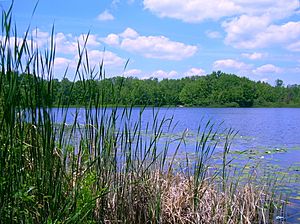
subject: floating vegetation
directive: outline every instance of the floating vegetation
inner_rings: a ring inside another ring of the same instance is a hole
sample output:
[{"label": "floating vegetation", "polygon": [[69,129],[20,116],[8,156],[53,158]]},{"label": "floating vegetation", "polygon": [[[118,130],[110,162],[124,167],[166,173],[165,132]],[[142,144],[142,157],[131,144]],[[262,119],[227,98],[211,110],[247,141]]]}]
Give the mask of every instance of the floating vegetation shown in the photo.
[{"label": "floating vegetation", "polygon": [[300,193],[299,196],[291,197],[291,198],[296,200],[300,200]]}]

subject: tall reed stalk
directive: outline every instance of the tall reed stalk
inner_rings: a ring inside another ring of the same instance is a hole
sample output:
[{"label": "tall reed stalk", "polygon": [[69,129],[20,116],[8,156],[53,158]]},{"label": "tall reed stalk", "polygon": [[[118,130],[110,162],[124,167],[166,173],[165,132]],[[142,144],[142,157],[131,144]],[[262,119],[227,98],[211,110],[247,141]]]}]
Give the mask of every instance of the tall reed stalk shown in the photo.
[{"label": "tall reed stalk", "polygon": [[[154,108],[151,122],[144,124],[143,119],[144,108],[140,109],[138,116],[134,117],[132,107],[118,108],[118,94],[123,86],[116,89],[112,84],[115,106],[108,108],[103,102],[104,90],[99,89],[91,95],[92,87],[91,79],[104,79],[103,61],[97,70],[89,66],[88,52],[85,46],[88,35],[83,46],[78,43],[78,63],[74,76],[74,80],[80,79],[86,101],[84,118],[79,118],[79,110],[75,113],[73,123],[67,125],[66,121],[70,108],[70,102],[62,102],[62,95],[58,107],[53,109],[54,84],[53,69],[55,54],[55,34],[53,28],[48,49],[39,49],[35,44],[29,28],[20,39],[17,28],[12,22],[12,6],[6,11],[2,11],[0,51],[1,62],[0,87],[0,223],[226,223],[268,223],[272,221],[273,210],[262,210],[266,203],[276,202],[274,198],[268,199],[268,189],[262,188],[249,184],[242,185],[235,188],[229,188],[230,178],[227,170],[230,163],[226,160],[233,131],[227,133],[221,168],[210,169],[216,147],[220,142],[215,140],[220,131],[208,122],[203,130],[199,128],[193,159],[186,155],[185,171],[180,171],[175,162],[178,158],[178,152],[184,147],[187,136],[187,132],[176,138],[164,134],[172,132],[175,125],[172,118],[162,116]],[[57,124],[55,119],[63,113],[63,122]]]}]

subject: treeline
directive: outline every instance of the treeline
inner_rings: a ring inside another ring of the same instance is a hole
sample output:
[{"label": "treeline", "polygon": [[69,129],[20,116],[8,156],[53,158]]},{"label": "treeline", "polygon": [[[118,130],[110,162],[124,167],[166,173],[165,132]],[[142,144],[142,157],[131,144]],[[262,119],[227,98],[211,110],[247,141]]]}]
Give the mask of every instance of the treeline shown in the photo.
[{"label": "treeline", "polygon": [[[252,81],[247,78],[225,73],[219,71],[205,76],[197,76],[187,77],[180,79],[164,79],[160,81],[155,78],[141,80],[137,78],[129,77],[115,77],[99,80],[80,80],[73,82],[64,77],[61,81],[55,79],[51,80],[51,86],[48,81],[44,80],[44,87],[38,88],[51,88],[52,91],[44,90],[53,93],[48,99],[50,105],[68,105],[81,106],[86,105],[91,101],[97,102],[97,105],[129,105],[176,106],[180,105],[189,106],[212,107],[300,107],[300,85],[292,85],[284,86],[282,80],[277,80],[274,86],[264,82],[259,82]],[[29,75],[19,75],[19,79],[22,80],[25,92],[33,90],[26,90],[26,85],[30,82],[37,78]]]}]

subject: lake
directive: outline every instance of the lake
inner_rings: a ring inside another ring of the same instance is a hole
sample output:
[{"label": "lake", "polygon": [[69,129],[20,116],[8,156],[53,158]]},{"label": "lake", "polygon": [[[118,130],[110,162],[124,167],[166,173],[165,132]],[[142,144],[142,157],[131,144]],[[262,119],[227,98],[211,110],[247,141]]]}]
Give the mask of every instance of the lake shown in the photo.
[{"label": "lake", "polygon": [[[291,198],[291,202],[288,206],[288,213],[285,218],[288,223],[295,223],[300,222],[300,138],[300,108],[153,108],[146,108],[143,112],[141,121],[144,128],[153,121],[154,114],[158,111],[158,119],[173,117],[173,124],[177,124],[170,134],[182,133],[185,131],[193,136],[197,131],[200,124],[204,125],[209,120],[213,123],[218,124],[222,123],[221,127],[224,129],[228,128],[232,128],[238,132],[231,147],[232,152],[241,152],[245,150],[252,153],[243,154],[235,153],[237,161],[246,161],[250,163],[259,161],[263,169],[283,175],[292,177],[293,181],[287,181],[282,184],[282,191],[287,192]],[[79,122],[85,123],[85,109],[70,108],[67,115],[66,120],[66,124],[72,124],[77,110]],[[139,118],[140,108],[133,108],[131,116],[133,121]],[[64,120],[62,114],[54,109],[53,111],[56,115],[56,122],[60,123]],[[194,150],[194,144],[192,141],[185,145],[183,151]]]},{"label": "lake", "polygon": [[[238,132],[234,147],[239,147],[239,150],[250,149],[256,149],[260,148],[267,149],[274,149],[278,148],[285,149],[296,149],[300,148],[300,108],[154,108],[155,112],[159,112],[159,118],[165,117],[168,118],[173,117],[173,124],[177,123],[173,133],[180,133],[186,130],[193,133],[197,132],[199,125],[204,125],[209,119],[213,123],[218,124],[223,123],[222,128],[232,128]],[[66,124],[72,124],[76,111],[78,112],[78,121],[84,123],[85,121],[85,109],[77,108],[69,108],[66,120]],[[153,120],[153,108],[145,108],[142,115],[142,123],[145,124]],[[138,119],[140,111],[140,108],[133,108],[132,114],[131,116],[133,121]],[[56,114],[56,122],[61,123],[63,119],[62,113],[60,113],[54,109],[54,113]],[[122,112],[122,107],[120,110],[120,115]]]}]

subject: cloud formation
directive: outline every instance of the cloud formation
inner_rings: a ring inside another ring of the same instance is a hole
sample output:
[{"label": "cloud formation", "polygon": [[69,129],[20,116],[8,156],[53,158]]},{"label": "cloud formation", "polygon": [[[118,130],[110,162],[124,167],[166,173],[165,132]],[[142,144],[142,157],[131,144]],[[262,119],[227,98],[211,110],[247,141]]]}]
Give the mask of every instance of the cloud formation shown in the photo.
[{"label": "cloud formation", "polygon": [[129,70],[124,72],[124,76],[129,77],[131,76],[136,77],[140,75],[141,73],[142,75],[142,71],[138,69],[131,69]]},{"label": "cloud formation", "polygon": [[296,52],[300,52],[300,41],[296,41],[298,42],[295,42],[291,44],[290,43],[287,47],[288,50]]},{"label": "cloud formation", "polygon": [[131,28],[127,28],[125,31],[119,34],[110,34],[102,40],[107,44],[117,46],[122,49],[127,51],[141,55],[147,58],[163,59],[168,60],[173,60],[177,61],[193,56],[198,50],[197,46],[189,45],[179,42],[173,41],[168,38],[164,36],[143,36]]},{"label": "cloud formation", "polygon": [[163,70],[156,70],[158,71],[154,71],[150,76],[145,76],[141,78],[143,79],[156,78],[161,79],[165,79],[176,78],[177,74],[178,75],[177,71],[175,71],[173,70],[168,72]]},{"label": "cloud formation", "polygon": [[255,52],[253,53],[242,53],[242,56],[251,60],[255,60],[262,59],[265,55],[263,53],[259,53]]},{"label": "cloud formation", "polygon": [[264,65],[263,65],[259,67],[254,70],[253,71],[254,74],[262,75],[271,74],[277,74],[282,72],[283,70],[280,68],[272,64],[266,64]]},{"label": "cloud formation", "polygon": [[205,75],[205,70],[204,70],[200,68],[192,68],[190,69],[184,73],[184,76],[201,76]]},{"label": "cloud formation", "polygon": [[181,20],[185,22],[192,22],[190,23],[200,22],[206,19],[212,19],[216,20],[221,18],[227,16],[233,15],[242,10],[239,6],[233,2],[229,0],[221,0],[223,1],[215,0],[209,0],[211,1],[201,0],[196,1],[194,0],[184,0],[186,1],[178,0],[144,0],[144,8],[152,12],[160,17],[166,17],[173,18]]},{"label": "cloud formation", "polygon": [[251,75],[257,76],[268,75],[281,74],[286,70],[282,68],[271,64],[265,64],[257,67],[252,64],[248,64],[237,60],[229,59],[221,59],[223,60],[218,60],[213,63],[213,68],[216,70],[220,70],[233,73],[238,72],[237,74],[241,75],[242,74],[248,76],[253,76]]},{"label": "cloud formation", "polygon": [[229,22],[224,22],[222,25],[227,33],[227,35],[225,39],[225,43],[232,46],[236,48],[251,49],[268,47],[274,44],[285,46],[285,44],[293,43],[299,40],[300,36],[300,22],[288,22],[282,25],[278,25],[270,24],[270,19],[267,17],[254,17],[244,15],[234,19]]},{"label": "cloud formation", "polygon": [[[78,60],[78,45],[82,51],[84,46],[88,51],[88,60],[90,68],[99,66],[103,61],[104,66],[108,66],[114,68],[119,68],[125,65],[126,60],[122,58],[116,54],[110,51],[103,51],[98,49],[102,46],[100,39],[97,35],[91,34],[88,35],[84,34],[77,36],[60,32],[54,35],[54,39],[55,43],[57,56],[54,62],[55,70],[61,73],[68,67],[70,70],[74,70],[76,68]],[[38,46],[40,50],[48,48],[51,40],[51,36],[50,33],[41,31],[40,29],[36,29],[32,31],[33,36],[34,46]]]},{"label": "cloud formation", "polygon": [[[96,35],[90,34],[87,36],[86,34],[82,34],[78,36],[74,36],[73,34],[67,34],[60,32],[54,35],[54,40],[56,48],[56,52],[66,54],[76,54],[78,50],[78,43],[81,48],[85,47],[84,46],[88,49],[93,49],[93,48],[101,46],[101,43],[99,39]],[[37,28],[32,31],[32,36],[35,43],[37,47],[42,48],[48,48],[51,42],[51,34],[47,32],[44,32]]]},{"label": "cloud formation", "polygon": [[100,21],[109,21],[114,20],[114,16],[107,10],[104,11],[100,14],[97,16],[97,19]]},{"label": "cloud formation", "polygon": [[160,17],[164,17],[173,18],[181,20],[185,22],[197,23],[207,19],[218,20],[222,18],[237,16],[243,14],[255,16],[258,15],[267,14],[271,16],[275,19],[283,18],[292,14],[299,8],[299,4],[298,0],[289,0],[288,5],[286,0],[243,0],[245,1],[237,0],[209,0],[211,1],[203,0],[184,0],[186,1],[178,0],[144,0],[144,8],[152,12]]},{"label": "cloud formation", "polygon": [[240,70],[247,70],[251,68],[252,66],[243,62],[231,59],[221,59],[223,60],[218,60],[213,63],[213,69],[217,70],[221,70],[229,68],[229,69]]},{"label": "cloud formation", "polygon": [[72,66],[73,66],[72,62],[74,61],[71,60],[66,58],[60,57],[56,57],[54,60],[54,67],[57,69],[67,69],[67,67],[71,65]]},{"label": "cloud formation", "polygon": [[[243,0],[245,1],[237,0],[184,0],[143,0],[144,8],[162,18],[171,18],[190,23],[200,23],[207,20],[221,21],[221,27],[226,31],[225,44],[232,46],[239,49],[246,49],[265,48],[274,45],[278,45],[292,51],[298,51],[298,41],[300,37],[300,22],[296,21],[291,21],[287,22],[285,19],[299,13],[299,0],[275,0]],[[209,38],[220,38],[220,32],[214,31],[207,31],[206,34]]]}]

